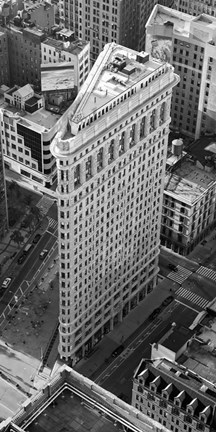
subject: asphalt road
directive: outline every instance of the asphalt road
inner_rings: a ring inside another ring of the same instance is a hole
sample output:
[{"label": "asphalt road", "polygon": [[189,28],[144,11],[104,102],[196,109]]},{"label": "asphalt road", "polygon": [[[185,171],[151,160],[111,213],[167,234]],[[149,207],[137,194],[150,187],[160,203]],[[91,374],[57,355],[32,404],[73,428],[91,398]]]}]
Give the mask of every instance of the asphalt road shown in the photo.
[{"label": "asphalt road", "polygon": [[[3,291],[3,295],[1,299],[0,306],[0,315],[4,310],[6,305],[8,305],[16,292],[18,288],[22,283],[24,281],[30,282],[37,271],[43,262],[44,264],[49,260],[49,254],[44,261],[42,261],[39,257],[40,252],[44,249],[48,249],[50,251],[56,242],[57,238],[48,232],[45,232],[42,236],[40,240],[34,247],[30,252],[23,264],[19,265],[17,261],[22,252],[21,250],[14,263],[12,263],[13,273],[15,276],[10,284],[7,289]],[[11,277],[10,272],[5,276]]]},{"label": "asphalt road", "polygon": [[175,322],[176,324],[183,325],[188,328],[197,315],[197,312],[178,302],[175,301],[164,310],[162,312],[157,319],[147,325],[145,330],[140,335],[137,331],[137,336],[134,337],[134,340],[120,356],[113,361],[111,358],[108,360],[112,361],[100,375],[94,380],[106,389],[117,395],[124,395],[125,400],[129,402],[131,401],[132,389],[133,384],[132,380],[134,372],[142,358],[151,358],[151,344],[159,341],[166,331],[170,329],[171,325]]}]

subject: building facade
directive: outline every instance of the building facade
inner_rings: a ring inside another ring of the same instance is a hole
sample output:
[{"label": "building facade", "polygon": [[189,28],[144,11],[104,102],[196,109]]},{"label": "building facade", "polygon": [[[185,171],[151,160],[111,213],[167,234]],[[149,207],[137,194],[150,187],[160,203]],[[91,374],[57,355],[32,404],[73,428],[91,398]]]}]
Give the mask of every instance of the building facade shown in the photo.
[{"label": "building facade", "polygon": [[[105,0],[96,1],[88,0],[83,0],[79,2],[76,0],[61,0],[59,4],[60,12],[60,22],[67,28],[74,30],[76,37],[85,40],[90,41],[91,49],[91,58],[94,62],[98,55],[102,50],[106,43],[115,42],[125,46],[139,51],[144,50],[145,44],[145,25],[154,5],[158,2],[155,0],[112,0],[110,3]],[[171,6],[172,0],[161,0],[167,6]]]},{"label": "building facade", "polygon": [[174,0],[174,4],[173,7],[179,11],[193,15],[198,15],[202,13],[205,13],[212,16],[216,17],[216,1],[214,0],[206,0],[208,1],[200,0]]},{"label": "building facade", "polygon": [[0,100],[0,127],[1,141],[5,166],[10,169],[17,172],[30,182],[37,188],[41,186],[50,188],[56,179],[56,165],[55,160],[50,151],[50,143],[61,124],[61,116],[45,110],[43,104],[43,99],[35,93],[29,84],[21,88],[17,87],[12,88],[5,92],[3,96]]},{"label": "building facade", "polygon": [[[41,64],[53,63],[68,62],[73,69],[72,75],[73,73],[74,88],[77,93],[88,75],[90,70],[90,44],[82,42],[81,40],[77,40],[65,42],[61,40],[49,37],[41,43]],[[61,31],[58,36],[61,37]]]},{"label": "building facade", "polygon": [[180,75],[180,81],[178,85],[174,90],[173,94],[171,114],[172,120],[172,127],[190,137],[198,139],[201,135],[209,132],[216,133],[216,111],[213,96],[215,89],[215,73],[216,53],[215,49],[216,37],[216,19],[203,14],[198,17],[194,17],[188,14],[158,5],[156,5],[146,25],[146,51],[151,53],[152,56],[160,59],[169,61],[174,67],[176,72]]},{"label": "building facade", "polygon": [[94,345],[120,321],[155,287],[157,282],[161,209],[163,192],[163,185],[170,117],[170,105],[173,86],[178,82],[178,78],[168,64],[150,61],[147,53],[139,53],[115,44],[108,44],[100,55],[72,106],[69,122],[61,133],[57,134],[51,146],[51,150],[57,161],[58,177],[59,250],[60,264],[60,338],[59,351],[61,358],[76,361],[90,351]]},{"label": "building facade", "polygon": [[215,387],[207,380],[193,371],[183,366],[164,358],[154,360],[141,360],[140,364],[135,372],[133,382],[132,405],[151,418],[155,420],[170,431],[178,432],[185,431],[189,432],[202,431],[214,431],[216,427],[216,419],[215,415],[216,397]]},{"label": "building facade", "polygon": [[0,27],[0,66],[1,64],[0,71],[0,86],[3,85],[7,85],[7,87],[10,83],[10,75],[9,60],[8,41],[7,33],[5,29]]},{"label": "building facade", "polygon": [[175,149],[168,155],[167,168],[165,179],[163,205],[161,225],[161,244],[182,255],[186,255],[191,252],[196,245],[216,226],[216,202],[215,198],[216,190],[216,171],[214,147],[214,143],[211,145],[211,139],[204,139],[194,143],[193,148],[190,149],[190,153],[183,156],[175,156]]},{"label": "building facade", "polygon": [[1,135],[0,137],[0,241],[4,236],[5,234],[8,229],[8,217],[7,198],[6,187],[5,174],[2,145],[1,140]]},{"label": "building facade", "polygon": [[8,40],[9,55],[10,73],[10,85],[12,86],[16,85],[23,86],[29,83],[30,84],[39,85],[40,81],[41,50],[41,43],[46,37],[44,32],[36,28],[22,28],[12,24],[7,26]]}]

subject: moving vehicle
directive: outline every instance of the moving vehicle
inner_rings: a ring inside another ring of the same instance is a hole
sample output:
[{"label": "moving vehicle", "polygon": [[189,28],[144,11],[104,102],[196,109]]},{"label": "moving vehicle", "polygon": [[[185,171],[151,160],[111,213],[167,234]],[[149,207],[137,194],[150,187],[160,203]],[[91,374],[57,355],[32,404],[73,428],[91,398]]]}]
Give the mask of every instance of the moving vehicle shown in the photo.
[{"label": "moving vehicle", "polygon": [[48,250],[47,249],[43,249],[41,253],[39,254],[39,258],[43,260],[47,255],[48,254]]},{"label": "moving vehicle", "polygon": [[6,289],[9,285],[10,284],[12,279],[9,277],[8,277],[3,281],[2,285],[2,288]]},{"label": "moving vehicle", "polygon": [[170,304],[174,299],[174,297],[172,296],[168,296],[162,303],[163,306],[166,306]]}]

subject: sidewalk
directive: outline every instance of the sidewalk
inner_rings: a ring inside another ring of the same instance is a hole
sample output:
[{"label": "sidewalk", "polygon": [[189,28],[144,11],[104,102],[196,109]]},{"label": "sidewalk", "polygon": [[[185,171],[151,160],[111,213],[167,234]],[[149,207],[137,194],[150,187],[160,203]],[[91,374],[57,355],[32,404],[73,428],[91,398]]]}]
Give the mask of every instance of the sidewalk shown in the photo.
[{"label": "sidewalk", "polygon": [[189,259],[193,260],[202,265],[208,267],[208,262],[212,255],[216,254],[216,228],[214,228],[210,233],[206,235],[204,240],[200,242],[188,256]]},{"label": "sidewalk", "polygon": [[[73,367],[74,369],[86,376],[92,379],[101,367],[102,365],[106,364],[107,359],[116,347],[122,344],[126,347],[133,339],[133,335],[143,324],[155,308],[159,307],[165,298],[172,294],[170,290],[175,291],[179,286],[179,285],[170,280],[165,279],[159,283],[152,293],[149,294],[145,300],[140,304],[120,323],[96,345],[96,351],[87,359],[83,359]],[[58,361],[54,369],[55,369],[62,363]]]}]

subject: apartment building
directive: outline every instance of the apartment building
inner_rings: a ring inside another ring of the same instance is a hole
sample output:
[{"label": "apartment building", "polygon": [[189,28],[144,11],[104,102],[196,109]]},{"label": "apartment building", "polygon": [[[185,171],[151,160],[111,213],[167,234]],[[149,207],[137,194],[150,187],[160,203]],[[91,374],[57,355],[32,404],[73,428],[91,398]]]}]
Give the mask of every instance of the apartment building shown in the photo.
[{"label": "apartment building", "polygon": [[215,105],[213,101],[215,89],[215,71],[216,53],[215,49],[216,35],[216,18],[203,14],[197,17],[158,5],[157,5],[150,16],[146,26],[146,51],[151,53],[153,57],[168,61],[174,66],[175,70],[180,76],[180,81],[178,85],[174,90],[173,94],[171,114],[172,120],[171,124],[173,128],[193,138],[199,139],[200,135],[210,132],[216,133],[216,114]]},{"label": "apartment building", "polygon": [[0,134],[5,166],[10,169],[17,172],[36,189],[42,187],[50,188],[53,184],[56,178],[56,165],[55,160],[50,151],[50,143],[61,124],[61,115],[50,112],[45,109],[43,100],[40,95],[35,94],[31,86],[28,84],[21,88],[16,86],[6,91],[0,99]]},{"label": "apartment building", "polygon": [[172,145],[172,152],[168,153],[167,166],[164,188],[164,193],[161,226],[161,244],[182,255],[186,255],[191,252],[194,248],[216,225],[216,203],[215,199],[216,189],[216,165],[215,145],[210,138],[202,138],[191,146],[189,154],[182,154],[182,144],[177,142]]},{"label": "apartment building", "polygon": [[[85,40],[90,41],[91,49],[91,58],[94,62],[106,43],[115,42],[130,48],[141,51],[145,46],[145,25],[153,7],[158,2],[155,0],[114,0],[110,1],[106,0],[95,1],[85,0],[80,1],[76,0],[60,0],[59,4],[60,12],[60,21],[65,27],[75,31],[76,37]],[[166,6],[170,6],[171,0],[163,0]]]},{"label": "apartment building", "polygon": [[210,380],[205,378],[197,372],[182,365],[165,358],[159,358],[154,360],[150,360],[142,359],[134,375],[133,388],[132,405],[148,416],[148,417],[157,421],[164,427],[171,431],[178,432],[185,431],[189,432],[202,431],[206,432],[215,430],[216,426],[215,407],[216,409],[216,396],[215,387]]},{"label": "apartment building", "polygon": [[8,46],[8,39],[7,34],[5,29],[0,27],[0,66],[1,64],[0,71],[0,86],[3,85],[9,85],[10,81],[9,59]]},{"label": "apartment building", "polygon": [[58,32],[58,39],[49,37],[44,40],[41,44],[41,62],[43,65],[51,63],[57,63],[66,62],[70,63],[71,69],[71,74],[73,82],[73,86],[76,92],[77,93],[88,75],[90,70],[90,42],[82,42],[81,40],[65,41],[60,39],[64,38],[65,32],[64,30]]},{"label": "apartment building", "polygon": [[0,137],[0,240],[3,238],[8,228],[8,218],[7,197],[6,190],[5,173],[4,164],[2,147],[1,140],[1,135]]},{"label": "apartment building", "polygon": [[156,286],[158,269],[159,241],[164,177],[170,117],[170,105],[173,86],[177,85],[178,79],[170,65],[149,59],[148,54],[134,51],[113,43],[106,45],[96,62],[72,105],[68,123],[56,136],[51,145],[51,151],[57,160],[58,178],[59,251],[60,263],[60,338],[59,351],[61,358],[77,361],[92,349],[94,345],[120,321]]},{"label": "apartment building", "polygon": [[41,30],[35,27],[29,28],[22,28],[11,23],[7,26],[8,42],[9,55],[10,73],[10,85],[12,86],[16,85],[23,86],[27,84],[33,84],[38,86],[40,83],[40,76],[41,54],[41,43],[46,37],[45,33]]},{"label": "apartment building", "polygon": [[203,13],[216,17],[216,1],[214,0],[174,0],[174,6],[173,4],[174,9],[176,9],[181,12],[187,13],[193,15],[198,15],[202,13]]}]

